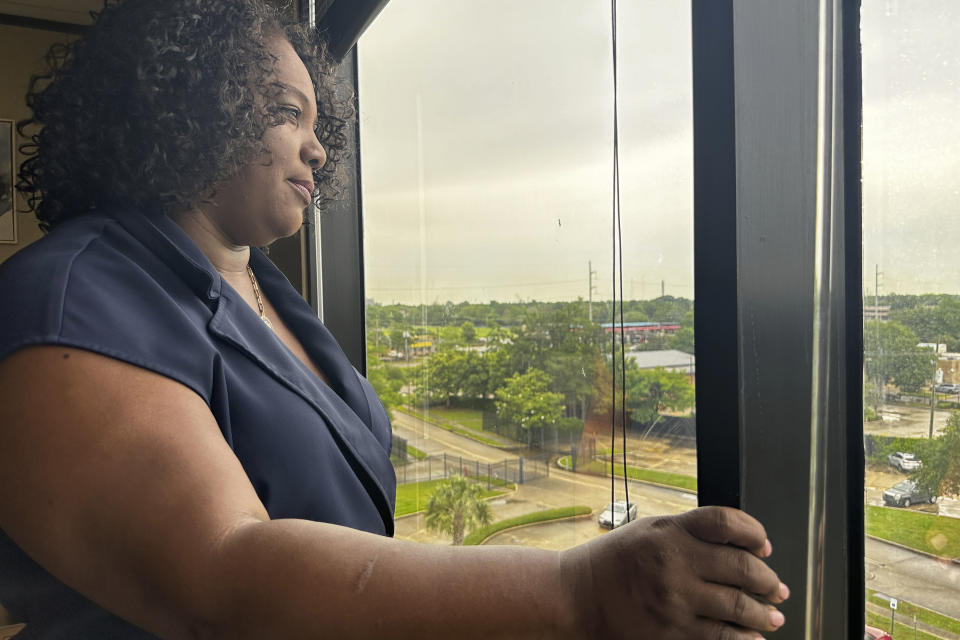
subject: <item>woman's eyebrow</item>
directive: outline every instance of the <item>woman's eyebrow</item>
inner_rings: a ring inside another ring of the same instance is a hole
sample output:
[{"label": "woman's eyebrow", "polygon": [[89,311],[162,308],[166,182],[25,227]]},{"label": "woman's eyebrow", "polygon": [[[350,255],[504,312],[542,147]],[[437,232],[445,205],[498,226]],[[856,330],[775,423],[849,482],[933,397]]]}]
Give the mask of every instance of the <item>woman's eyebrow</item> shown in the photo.
[{"label": "woman's eyebrow", "polygon": [[307,106],[311,104],[311,101],[305,93],[299,89],[293,86],[283,83],[278,83],[278,85],[285,92],[293,94],[300,99],[303,105]]}]

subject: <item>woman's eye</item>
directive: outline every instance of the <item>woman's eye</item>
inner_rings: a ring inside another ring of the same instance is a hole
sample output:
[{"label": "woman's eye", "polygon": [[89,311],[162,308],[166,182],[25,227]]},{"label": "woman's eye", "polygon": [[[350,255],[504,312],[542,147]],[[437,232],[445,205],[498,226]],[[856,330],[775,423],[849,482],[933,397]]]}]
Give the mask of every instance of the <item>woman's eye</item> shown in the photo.
[{"label": "woman's eye", "polygon": [[284,114],[294,121],[299,120],[301,112],[298,108],[289,106],[283,106],[278,110]]}]

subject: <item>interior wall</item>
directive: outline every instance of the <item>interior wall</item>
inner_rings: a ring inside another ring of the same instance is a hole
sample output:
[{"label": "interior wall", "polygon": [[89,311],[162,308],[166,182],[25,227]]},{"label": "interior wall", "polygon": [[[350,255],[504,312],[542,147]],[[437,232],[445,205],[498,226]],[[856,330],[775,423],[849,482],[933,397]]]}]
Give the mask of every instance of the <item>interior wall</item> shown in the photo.
[{"label": "interior wall", "polygon": [[[17,121],[29,117],[30,113],[26,105],[25,97],[31,75],[44,69],[44,55],[52,44],[72,40],[75,36],[43,30],[0,25],[0,119],[11,119]],[[20,213],[25,208],[24,203],[17,193],[15,197],[15,208],[17,219],[17,244],[0,244],[0,264],[20,249],[38,239],[42,234],[32,213]],[[23,159],[15,148],[14,161],[17,166]],[[15,132],[15,147],[21,143]]]}]

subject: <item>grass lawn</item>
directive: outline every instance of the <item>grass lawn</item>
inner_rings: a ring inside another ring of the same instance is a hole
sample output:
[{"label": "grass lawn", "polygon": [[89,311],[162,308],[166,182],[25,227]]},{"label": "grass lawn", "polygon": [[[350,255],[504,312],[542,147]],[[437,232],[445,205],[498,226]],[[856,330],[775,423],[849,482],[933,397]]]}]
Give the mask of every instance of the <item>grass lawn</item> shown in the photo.
[{"label": "grass lawn", "polygon": [[[397,486],[395,518],[424,510],[430,497],[437,486],[446,481],[443,479],[403,484]],[[498,489],[485,489],[480,496],[484,498],[500,495],[515,486],[511,484]]]},{"label": "grass lawn", "polygon": [[866,505],[865,510],[865,528],[867,534],[939,556],[950,558],[960,557],[960,519],[946,517],[903,509]]},{"label": "grass lawn", "polygon": [[[657,483],[697,492],[697,481],[695,477],[674,473],[628,466],[627,471],[628,477],[632,479]],[[593,459],[590,463],[577,465],[578,470],[600,474],[610,475],[611,463]],[[616,464],[616,476],[623,477],[623,464]],[[565,456],[560,460],[569,459],[569,456]]]},{"label": "grass lawn", "polygon": [[443,421],[456,423],[465,427],[478,431],[483,431],[482,418],[482,412],[474,409],[460,408],[432,407],[428,410],[431,418],[438,418]]},{"label": "grass lawn", "polygon": [[473,531],[464,538],[464,545],[478,545],[488,538],[502,530],[517,526],[549,521],[592,513],[591,507],[579,505],[577,506],[557,508],[535,512],[512,518],[505,519]]},{"label": "grass lawn", "polygon": [[[915,614],[920,622],[954,634],[960,634],[960,620],[943,615],[899,599],[896,617],[911,623]],[[888,608],[889,603],[875,596],[876,590],[866,589],[866,596],[869,601]],[[872,625],[882,628],[888,628],[889,618],[888,616],[886,625]]]}]

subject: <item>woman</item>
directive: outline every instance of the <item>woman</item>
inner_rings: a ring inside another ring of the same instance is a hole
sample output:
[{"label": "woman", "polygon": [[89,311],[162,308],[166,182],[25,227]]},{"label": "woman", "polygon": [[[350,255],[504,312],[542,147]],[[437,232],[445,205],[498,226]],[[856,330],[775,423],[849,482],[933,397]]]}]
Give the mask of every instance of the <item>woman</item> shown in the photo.
[{"label": "woman", "polygon": [[21,167],[19,186],[49,234],[0,268],[0,294],[6,302],[0,329],[0,602],[27,624],[25,638],[232,637],[542,637],[753,638],[784,623],[780,613],[743,592],[780,603],[789,593],[761,560],[771,552],[761,525],[740,511],[715,509],[637,522],[567,552],[512,548],[442,548],[391,539],[395,481],[389,461],[390,425],[369,384],[358,375],[312,312],[258,248],[298,231],[306,204],[332,198],[345,118],[333,92],[331,68],[311,35],[288,25],[260,0],[130,0],[106,9],[76,46],[51,51],[51,73],[37,79],[27,99],[34,112],[35,152]]}]

